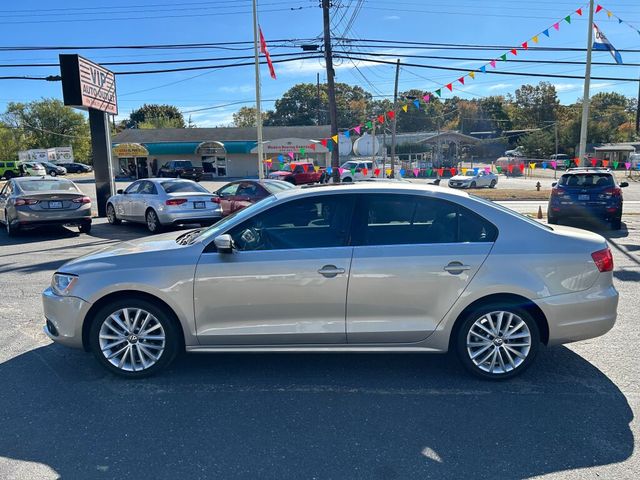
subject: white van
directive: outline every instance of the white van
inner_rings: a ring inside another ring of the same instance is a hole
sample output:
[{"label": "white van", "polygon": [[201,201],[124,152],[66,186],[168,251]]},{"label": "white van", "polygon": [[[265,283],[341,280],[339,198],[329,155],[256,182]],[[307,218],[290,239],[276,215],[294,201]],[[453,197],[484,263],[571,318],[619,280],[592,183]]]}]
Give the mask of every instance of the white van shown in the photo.
[{"label": "white van", "polygon": [[640,153],[631,153],[629,157],[629,161],[631,164],[631,168],[633,169],[637,169],[639,168],[640,158]]}]

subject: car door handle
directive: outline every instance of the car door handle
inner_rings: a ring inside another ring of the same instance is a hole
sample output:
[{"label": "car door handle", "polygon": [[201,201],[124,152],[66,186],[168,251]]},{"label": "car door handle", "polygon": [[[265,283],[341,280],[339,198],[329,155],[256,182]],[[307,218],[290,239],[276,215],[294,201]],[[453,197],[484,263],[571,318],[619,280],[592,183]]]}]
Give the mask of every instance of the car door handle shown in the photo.
[{"label": "car door handle", "polygon": [[471,266],[462,264],[461,262],[451,262],[443,268],[446,271],[453,274],[458,274],[471,269]]},{"label": "car door handle", "polygon": [[342,274],[346,273],[344,268],[339,268],[334,265],[325,265],[320,270],[319,268],[318,273],[328,278],[331,278],[337,276],[338,274]]}]

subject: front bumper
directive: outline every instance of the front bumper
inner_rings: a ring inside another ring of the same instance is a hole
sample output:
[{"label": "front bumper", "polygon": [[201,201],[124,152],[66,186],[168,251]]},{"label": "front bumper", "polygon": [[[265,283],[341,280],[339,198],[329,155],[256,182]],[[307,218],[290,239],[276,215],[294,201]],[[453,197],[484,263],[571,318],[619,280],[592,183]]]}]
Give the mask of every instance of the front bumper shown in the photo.
[{"label": "front bumper", "polygon": [[541,308],[547,318],[549,329],[549,345],[554,345],[568,343],[596,337],[603,335],[614,326],[616,319],[619,294],[613,285],[605,286],[596,285],[589,290],[567,294],[552,296],[536,300],[536,304]]},{"label": "front bumper", "polygon": [[470,183],[466,182],[461,182],[449,181],[448,183],[449,187],[454,188],[468,188],[470,187]]},{"label": "front bumper", "polygon": [[44,314],[47,323],[44,328],[45,334],[54,341],[75,348],[83,348],[82,335],[82,329],[83,321],[91,305],[87,302],[77,297],[56,295],[50,287],[42,293],[42,297]]}]

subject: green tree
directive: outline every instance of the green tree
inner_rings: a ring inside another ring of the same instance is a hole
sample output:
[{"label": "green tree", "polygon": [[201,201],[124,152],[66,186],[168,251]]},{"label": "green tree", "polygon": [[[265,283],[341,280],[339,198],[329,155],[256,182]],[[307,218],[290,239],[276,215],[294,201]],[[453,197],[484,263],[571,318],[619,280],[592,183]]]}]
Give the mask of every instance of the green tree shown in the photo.
[{"label": "green tree", "polygon": [[552,122],[556,121],[559,104],[555,87],[551,84],[547,82],[541,82],[537,85],[524,85],[516,90],[514,99],[512,103],[512,113],[511,118],[515,128],[532,128],[544,126],[544,122]]},{"label": "green tree", "polygon": [[161,126],[152,128],[185,128],[185,123],[183,115],[175,106],[159,104],[145,104],[138,109],[131,112],[128,123],[128,128],[140,128],[139,125],[145,122],[154,122]]},{"label": "green tree", "polygon": [[548,158],[551,154],[555,153],[555,138],[553,132],[549,132],[547,128],[546,130],[538,130],[521,137],[517,143],[524,151],[526,156],[532,158]]},{"label": "green tree", "polygon": [[89,128],[88,123],[84,115],[63,104],[59,99],[42,99],[26,103],[9,103],[5,112],[2,117],[3,122],[14,129],[20,130],[24,136],[24,141],[20,143],[20,148],[28,149],[35,148],[47,148],[72,145],[75,159],[86,162],[90,159],[91,151]]},{"label": "green tree", "polygon": [[[401,93],[399,103],[400,107],[403,105],[408,104],[407,112],[400,110],[397,116],[397,132],[404,133],[426,131],[434,131],[443,128],[445,123],[443,115],[444,105],[438,98],[432,97],[429,103],[425,105],[421,100],[425,94],[422,90],[412,89]],[[412,103],[416,99],[421,101],[419,108],[416,108]]]},{"label": "green tree", "polygon": [[19,151],[25,149],[26,140],[22,130],[17,128],[12,128],[0,122],[0,161],[9,161],[17,159]]},{"label": "green tree", "polygon": [[137,126],[138,129],[154,129],[177,128],[185,128],[184,122],[177,118],[159,117],[151,117],[146,120],[138,123]]},{"label": "green tree", "polygon": [[[238,127],[256,127],[256,122],[257,113],[255,107],[251,107],[243,106],[238,111],[233,114],[233,126]],[[266,123],[269,117],[269,112],[262,111],[263,124]]]}]

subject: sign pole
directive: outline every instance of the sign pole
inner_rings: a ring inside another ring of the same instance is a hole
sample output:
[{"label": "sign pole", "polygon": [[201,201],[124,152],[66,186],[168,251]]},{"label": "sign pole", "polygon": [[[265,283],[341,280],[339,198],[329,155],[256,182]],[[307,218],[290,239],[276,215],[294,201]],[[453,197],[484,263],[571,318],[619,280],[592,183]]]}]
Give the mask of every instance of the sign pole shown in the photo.
[{"label": "sign pole", "polygon": [[264,147],[263,142],[262,124],[261,103],[260,82],[259,59],[258,47],[259,37],[257,17],[257,11],[256,0],[253,0],[253,18],[254,40],[255,72],[256,96],[256,115],[258,159],[258,177],[261,181],[264,177],[263,152]]},{"label": "sign pole", "polygon": [[584,87],[583,97],[581,126],[580,135],[579,152],[578,157],[582,166],[586,152],[588,128],[590,93],[590,86],[591,64],[593,41],[593,27],[594,5],[594,0],[590,0],[589,5],[588,40]]},{"label": "sign pole", "polygon": [[106,217],[106,206],[108,198],[115,193],[115,184],[112,173],[111,150],[111,144],[108,117],[107,119],[107,113],[93,108],[89,108],[89,118],[95,179],[98,213],[98,217]]}]

